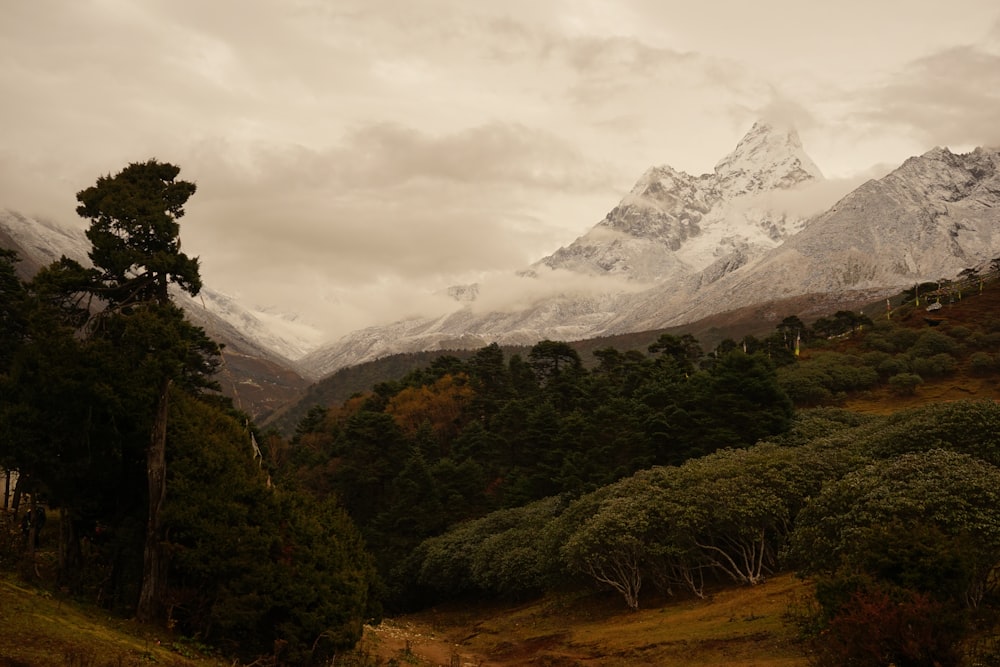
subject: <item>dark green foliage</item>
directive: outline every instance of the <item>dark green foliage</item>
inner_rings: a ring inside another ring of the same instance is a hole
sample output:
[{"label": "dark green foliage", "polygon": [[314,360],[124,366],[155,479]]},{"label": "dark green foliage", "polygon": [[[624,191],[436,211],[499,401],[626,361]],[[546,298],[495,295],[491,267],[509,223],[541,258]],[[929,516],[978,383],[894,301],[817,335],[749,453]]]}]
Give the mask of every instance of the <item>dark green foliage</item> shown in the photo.
[{"label": "dark green foliage", "polygon": [[834,397],[834,393],[826,386],[827,376],[820,368],[815,371],[811,368],[800,366],[791,366],[783,369],[779,377],[779,381],[782,388],[793,402],[799,406],[814,406],[830,402]]},{"label": "dark green foliage", "polygon": [[911,363],[909,358],[905,355],[900,354],[886,359],[879,363],[877,369],[881,377],[889,378],[902,373],[908,373],[911,369]]},{"label": "dark green foliage", "polygon": [[703,350],[695,338],[688,333],[678,337],[663,333],[647,350],[652,354],[657,354],[664,358],[669,359],[675,364],[678,371],[684,375],[694,371],[697,364],[703,355]]},{"label": "dark green foliage", "polygon": [[426,540],[415,553],[411,561],[416,579],[429,595],[444,599],[475,594],[514,598],[537,594],[545,589],[558,569],[554,554],[551,550],[547,528],[565,507],[565,503],[556,497],[530,503],[520,508],[496,511],[483,518],[463,523],[441,536]]},{"label": "dark green foliage", "polygon": [[0,248],[0,376],[6,374],[13,360],[14,352],[25,338],[27,325],[26,318],[27,296],[24,288],[15,271],[15,265],[18,260],[15,252]]},{"label": "dark green foliage", "polygon": [[578,354],[571,346],[564,342],[546,340],[540,342],[533,346],[529,354],[529,362],[534,370],[540,382],[550,381],[561,374],[579,371],[582,367],[582,363]]},{"label": "dark green foliage", "polygon": [[167,288],[169,283],[174,283],[195,296],[202,286],[197,261],[180,251],[179,228],[177,220],[184,216],[184,205],[197,188],[193,183],[176,179],[181,169],[173,165],[150,160],[144,163],[133,163],[114,176],[101,176],[95,185],[78,193],[77,214],[92,221],[86,235],[93,245],[89,256],[101,273],[99,280],[103,285],[98,294],[112,306],[153,301],[162,303],[168,300]]},{"label": "dark green foliage", "polygon": [[943,352],[927,357],[916,357],[912,360],[911,367],[913,372],[924,378],[938,377],[950,375],[956,370],[956,360],[950,353]]},{"label": "dark green foliage", "polygon": [[897,413],[885,419],[878,429],[856,443],[867,455],[882,458],[887,458],[911,452],[922,452],[934,449],[946,449],[967,454],[1000,467],[1000,405],[993,401],[983,400],[979,401],[962,401],[934,404]]},{"label": "dark green foliage", "polygon": [[875,462],[827,488],[800,513],[789,547],[789,556],[801,572],[833,574],[843,569],[858,570],[898,586],[912,588],[974,607],[984,598],[991,570],[1000,563],[1000,525],[993,510],[1000,499],[1000,469],[979,459],[953,451],[935,450]]},{"label": "dark green foliage", "polygon": [[972,334],[967,341],[970,347],[987,350],[992,350],[1000,347],[1000,332],[995,332],[989,333],[976,332]]},{"label": "dark green foliage", "polygon": [[997,371],[998,365],[996,357],[984,352],[977,352],[970,355],[969,362],[969,367],[972,374],[979,376],[987,376]]},{"label": "dark green foliage", "polygon": [[888,337],[893,347],[891,351],[902,352],[909,350],[915,343],[922,333],[915,329],[904,327],[895,327],[889,331]]},{"label": "dark green foliage", "polygon": [[924,382],[920,375],[908,372],[902,372],[891,377],[888,382],[889,389],[893,393],[900,396],[910,396],[916,394],[916,388]]},{"label": "dark green foliage", "polygon": [[837,336],[860,330],[864,327],[871,327],[873,323],[870,318],[862,313],[856,313],[852,311],[846,311],[842,310],[835,313],[832,318],[820,318],[813,323],[812,328],[815,333],[827,337]]},{"label": "dark green foliage", "polygon": [[[828,486],[800,512],[786,553],[801,572],[817,575],[817,598],[820,604],[819,624],[825,631],[815,639],[822,664],[868,664],[959,665],[955,648],[968,629],[969,615],[993,594],[994,581],[991,574],[1000,563],[1000,525],[994,515],[1000,495],[1000,469],[973,456],[939,449],[877,461]],[[918,426],[920,414],[910,413],[909,426]]]},{"label": "dark green foliage", "polygon": [[744,355],[737,352],[726,355],[719,359],[705,379],[690,392],[693,396],[686,407],[704,427],[697,441],[692,443],[698,453],[706,453],[722,447],[748,445],[788,429],[793,413],[792,403],[777,381],[773,367],[763,354]]},{"label": "dark green foliage", "polygon": [[943,353],[953,355],[959,352],[961,348],[961,344],[953,338],[944,332],[932,328],[922,332],[909,348],[908,353],[913,359],[924,358]]},{"label": "dark green foliage", "polygon": [[803,405],[816,405],[845,392],[869,388],[877,384],[879,380],[878,372],[861,358],[834,352],[822,352],[814,355],[808,363],[782,367],[778,372],[779,383],[793,401]]},{"label": "dark green foliage", "polygon": [[316,502],[307,495],[267,487],[267,473],[255,462],[249,432],[232,417],[188,398],[179,404],[171,430],[170,495],[164,517],[172,560],[168,594],[173,603],[171,617],[185,633],[205,639],[246,660],[273,653],[286,664],[323,664],[333,653],[352,646],[360,638],[362,622],[377,611],[371,607],[375,572],[358,534],[347,515],[331,501]]},{"label": "dark green foliage", "polygon": [[872,368],[878,369],[881,364],[882,364],[893,357],[889,353],[881,351],[874,351],[861,354],[860,359],[861,363]]},{"label": "dark green foliage", "polygon": [[785,446],[798,446],[829,438],[835,438],[838,434],[851,433],[852,429],[874,423],[878,420],[874,417],[839,408],[815,408],[797,411],[788,431],[767,441]]},{"label": "dark green foliage", "polygon": [[[457,523],[497,509],[518,507],[549,496],[577,497],[655,464],[677,463],[723,447],[748,445],[786,430],[792,417],[791,404],[776,382],[773,367],[763,354],[734,353],[717,356],[708,370],[697,370],[701,348],[691,336],[661,336],[648,354],[598,350],[599,366],[587,371],[575,351],[565,343],[544,341],[532,348],[527,363],[516,355],[505,362],[499,346],[484,347],[464,363],[449,356],[396,382],[380,383],[371,395],[300,423],[288,460],[295,469],[281,471],[282,478],[296,478],[319,494],[335,492],[359,525],[386,579],[394,607],[414,607],[434,587],[415,587],[407,557],[423,540],[440,534]],[[441,387],[454,387],[451,402],[442,402]]]}]

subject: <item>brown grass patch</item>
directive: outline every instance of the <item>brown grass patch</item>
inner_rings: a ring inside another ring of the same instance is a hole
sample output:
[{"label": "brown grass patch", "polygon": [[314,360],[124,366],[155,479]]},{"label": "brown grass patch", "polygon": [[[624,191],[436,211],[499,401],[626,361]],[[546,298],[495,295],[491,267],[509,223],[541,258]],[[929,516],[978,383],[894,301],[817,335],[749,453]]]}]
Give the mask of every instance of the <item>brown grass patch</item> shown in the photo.
[{"label": "brown grass patch", "polygon": [[[781,575],[757,587],[719,588],[708,600],[666,598],[646,601],[646,608],[630,613],[619,598],[607,595],[551,595],[529,604],[440,607],[391,621],[394,629],[404,625],[419,639],[412,642],[418,665],[445,664],[429,661],[428,645],[435,642],[460,658],[461,664],[482,667],[512,667],[516,665],[546,665],[552,667],[620,667],[642,665],[688,665],[694,667],[805,667],[808,662],[796,637],[796,630],[785,621],[786,610],[798,598],[811,593],[808,585],[790,575]],[[384,632],[382,628],[368,629],[368,638]],[[398,657],[398,652],[385,651],[384,658]]]}]

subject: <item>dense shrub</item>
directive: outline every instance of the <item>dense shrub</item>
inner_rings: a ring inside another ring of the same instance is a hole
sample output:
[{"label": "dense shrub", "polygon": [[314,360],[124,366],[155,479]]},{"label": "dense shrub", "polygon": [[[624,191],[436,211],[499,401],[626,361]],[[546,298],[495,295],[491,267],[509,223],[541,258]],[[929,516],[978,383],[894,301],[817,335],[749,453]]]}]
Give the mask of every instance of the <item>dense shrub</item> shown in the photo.
[{"label": "dense shrub", "polygon": [[990,354],[983,352],[977,352],[970,355],[969,362],[969,369],[973,375],[982,376],[986,376],[994,373],[997,369],[997,360]]},{"label": "dense shrub", "polygon": [[920,335],[919,331],[910,328],[898,327],[887,334],[887,339],[893,344],[893,351],[901,352],[909,349],[915,344]]},{"label": "dense shrub", "polygon": [[947,332],[951,337],[959,341],[965,341],[972,335],[973,331],[968,327],[959,325],[948,328]]},{"label": "dense shrub", "polygon": [[993,584],[989,574],[1000,562],[1000,520],[994,512],[1000,497],[1000,468],[967,454],[935,448],[874,462],[825,487],[798,515],[786,555],[800,573],[828,575],[859,571],[888,583],[970,607],[977,607]]},{"label": "dense shrub", "polygon": [[860,358],[849,355],[832,352],[823,352],[817,354],[806,362],[778,369],[778,383],[791,399],[803,405],[814,405],[830,399],[839,393],[870,388],[876,385],[879,380],[878,372],[873,368],[863,364]]},{"label": "dense shrub", "polygon": [[884,360],[878,365],[877,370],[882,377],[889,378],[902,373],[907,373],[911,371],[911,366],[909,358],[905,355],[899,354],[895,356]]},{"label": "dense shrub", "polygon": [[923,383],[923,379],[919,375],[907,372],[898,374],[890,378],[888,382],[890,390],[895,394],[901,396],[910,396],[915,394],[918,386]]},{"label": "dense shrub", "polygon": [[992,350],[1000,348],[1000,332],[983,333],[977,332],[971,335],[968,340],[968,344],[974,348],[988,350]]},{"label": "dense shrub", "polygon": [[870,333],[865,338],[863,344],[865,348],[874,351],[885,353],[894,353],[900,351],[893,340],[885,333]]},{"label": "dense shrub", "polygon": [[825,385],[827,378],[821,371],[816,371],[800,366],[791,366],[779,370],[779,385],[796,405],[818,405],[832,400],[833,394]]},{"label": "dense shrub", "polygon": [[956,363],[954,357],[947,353],[941,353],[928,357],[920,357],[913,359],[911,367],[913,372],[923,377],[940,377],[950,375],[955,371]]},{"label": "dense shrub", "polygon": [[873,351],[862,354],[860,358],[862,364],[869,367],[875,368],[877,369],[884,361],[891,359],[891,355],[887,352],[881,351]]},{"label": "dense shrub", "polygon": [[961,349],[961,344],[953,338],[945,333],[934,329],[929,329],[919,334],[919,336],[910,347],[908,352],[912,358],[928,357],[942,353],[957,354]]},{"label": "dense shrub", "polygon": [[[1000,498],[1000,469],[984,461],[958,452],[939,449],[916,452],[874,462],[827,486],[800,511],[785,556],[801,573],[817,577],[818,624],[824,631],[816,636],[819,665],[959,665],[956,650],[968,630],[971,614],[992,595],[996,585],[990,574],[1000,562],[1000,524],[994,510]],[[937,416],[952,432],[959,424],[948,416],[982,417],[977,404],[967,404],[954,411],[911,411],[902,419],[886,421],[889,431],[902,426],[919,435],[923,424]]]}]

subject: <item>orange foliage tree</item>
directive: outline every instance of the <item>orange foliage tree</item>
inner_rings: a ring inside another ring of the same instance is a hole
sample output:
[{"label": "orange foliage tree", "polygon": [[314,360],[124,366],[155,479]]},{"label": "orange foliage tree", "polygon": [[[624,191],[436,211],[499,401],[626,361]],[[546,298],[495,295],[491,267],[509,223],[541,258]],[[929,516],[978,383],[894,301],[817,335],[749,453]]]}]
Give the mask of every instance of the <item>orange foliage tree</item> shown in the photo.
[{"label": "orange foliage tree", "polygon": [[392,397],[385,408],[385,412],[393,417],[400,429],[409,437],[413,437],[423,425],[427,424],[440,443],[447,443],[457,436],[466,422],[465,409],[473,397],[474,392],[468,381],[468,377],[463,373],[454,375],[446,374],[432,384],[405,388]]}]

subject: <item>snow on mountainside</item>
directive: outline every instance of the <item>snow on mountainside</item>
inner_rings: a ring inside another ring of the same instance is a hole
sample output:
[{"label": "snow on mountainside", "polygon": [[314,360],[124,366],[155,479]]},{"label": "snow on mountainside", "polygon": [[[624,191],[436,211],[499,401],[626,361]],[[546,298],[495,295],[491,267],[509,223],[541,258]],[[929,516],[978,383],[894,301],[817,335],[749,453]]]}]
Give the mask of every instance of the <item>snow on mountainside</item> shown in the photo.
[{"label": "snow on mountainside", "polygon": [[[321,343],[321,334],[318,330],[283,316],[265,311],[248,309],[231,297],[204,286],[197,298],[183,293],[173,294],[178,302],[199,325],[220,334],[225,333],[221,338],[227,345],[244,354],[259,354],[264,352],[283,363],[300,358]],[[0,210],[0,235],[8,237],[21,255],[26,273],[30,274],[64,255],[85,265],[90,265],[88,254],[91,247],[82,227],[64,227],[50,221],[37,219],[8,210]]]},{"label": "snow on mountainside", "polygon": [[[541,284],[555,276],[618,278],[604,290],[558,291],[516,308],[486,308],[484,286],[475,301],[464,300],[457,312],[433,320],[417,319],[357,331],[301,359],[318,375],[395,352],[476,347],[493,342],[530,345],[542,339],[571,340],[675,326],[743,307],[812,294],[823,307],[893,294],[918,282],[952,278],[962,270],[1000,255],[1000,157],[996,150],[980,149],[962,156],[940,148],[910,159],[887,177],[864,184],[827,211],[807,219],[780,209],[778,202],[784,192],[823,177],[803,150],[795,131],[758,122],[730,154],[718,162],[713,173],[694,177],[666,166],[649,169],[616,208],[585,235],[524,271],[526,284]],[[621,289],[622,279],[634,289]]]},{"label": "snow on mountainside", "polygon": [[89,263],[88,254],[91,246],[81,227],[62,227],[50,221],[28,217],[13,211],[0,209],[0,231],[10,238],[20,249],[21,259],[26,262],[30,262],[30,273],[59,259],[63,256],[75,259],[83,263]]},{"label": "snow on mountainside", "polygon": [[628,306],[629,317],[616,328],[621,332],[683,323],[750,304],[807,294],[865,292],[874,298],[895,293],[918,282],[953,278],[962,271],[999,256],[1000,248],[1000,152],[981,148],[961,156],[937,147],[922,156],[911,158],[884,178],[868,182],[847,195],[827,211],[811,219],[804,229],[781,245],[709,284],[697,279],[677,288],[674,299],[658,299],[654,293],[638,295]]},{"label": "snow on mountainside", "polygon": [[216,316],[226,321],[242,332],[257,344],[275,352],[286,359],[294,361],[299,359],[322,343],[322,331],[301,322],[294,316],[258,308],[249,309],[233,297],[206,287],[201,290],[197,297],[191,298],[181,294],[182,298],[190,299],[198,307],[204,308]]},{"label": "snow on mountainside", "polygon": [[804,151],[795,129],[758,121],[736,147],[734,151],[718,162],[713,173],[693,176],[664,165],[647,171],[618,206],[587,234],[535,265],[595,274],[621,274],[638,281],[674,280],[701,270],[733,253],[757,252],[772,248],[803,227],[804,219],[770,208],[767,194],[775,190],[787,190],[813,180],[821,180],[823,175]]}]

